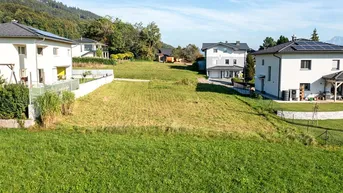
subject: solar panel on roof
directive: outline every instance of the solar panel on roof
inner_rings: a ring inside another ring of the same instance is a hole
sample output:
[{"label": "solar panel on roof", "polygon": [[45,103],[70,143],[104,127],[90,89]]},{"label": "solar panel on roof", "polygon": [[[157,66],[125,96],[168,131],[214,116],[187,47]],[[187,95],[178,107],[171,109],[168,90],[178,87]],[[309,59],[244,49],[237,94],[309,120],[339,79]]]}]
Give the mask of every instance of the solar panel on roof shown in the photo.
[{"label": "solar panel on roof", "polygon": [[37,33],[41,34],[41,35],[53,38],[64,40],[70,41],[69,39],[53,34],[52,33],[40,30],[30,27],[30,29],[36,32]]},{"label": "solar panel on roof", "polygon": [[302,45],[300,46],[304,45],[308,45],[307,42],[303,41],[301,42],[297,42],[297,45]]}]

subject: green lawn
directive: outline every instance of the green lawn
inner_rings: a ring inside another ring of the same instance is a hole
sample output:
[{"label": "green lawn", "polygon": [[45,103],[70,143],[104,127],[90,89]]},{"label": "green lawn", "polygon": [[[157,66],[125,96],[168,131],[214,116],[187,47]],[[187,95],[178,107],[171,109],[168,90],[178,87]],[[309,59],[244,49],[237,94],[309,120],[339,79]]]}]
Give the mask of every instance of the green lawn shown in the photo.
[{"label": "green lawn", "polygon": [[[309,112],[312,112],[315,105],[315,102],[311,103],[279,103],[275,104],[280,110],[289,111]],[[343,103],[318,103],[319,109],[319,111],[325,112],[330,111],[343,111]]]},{"label": "green lawn", "polygon": [[267,109],[275,104],[268,101],[258,100],[240,96],[226,87],[197,83],[196,79],[201,76],[182,65],[145,62],[133,62],[116,65],[115,70],[116,77],[127,78],[148,79],[152,82],[124,82],[116,81],[103,86],[92,93],[77,100],[73,115],[61,117],[55,127],[44,131],[37,129],[29,130],[0,130],[0,192],[7,192],[341,192],[343,185],[343,148],[338,146],[323,147],[319,145],[306,146],[303,144],[315,144],[315,137],[324,131],[315,127],[308,130],[301,122],[290,123],[279,119],[275,114],[267,113],[260,109]]},{"label": "green lawn", "polygon": [[120,134],[105,132],[86,133],[70,131],[51,131],[29,132],[21,130],[2,130],[0,134],[0,154],[1,164],[0,171],[1,175],[0,182],[1,191],[6,192],[341,192],[343,184],[343,152],[339,150],[326,150],[319,148],[287,144],[273,144],[261,141],[232,140],[224,138],[203,138],[174,134],[159,134],[155,135],[137,134]]}]

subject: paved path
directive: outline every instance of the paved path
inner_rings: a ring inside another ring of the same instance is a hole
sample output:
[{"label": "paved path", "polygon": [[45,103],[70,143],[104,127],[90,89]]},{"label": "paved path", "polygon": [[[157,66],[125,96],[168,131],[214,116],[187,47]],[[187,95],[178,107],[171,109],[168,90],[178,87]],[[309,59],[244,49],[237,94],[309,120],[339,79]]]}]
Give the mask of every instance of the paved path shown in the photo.
[{"label": "paved path", "polygon": [[150,82],[150,80],[135,79],[120,78],[114,78],[114,81],[120,81],[135,82]]}]

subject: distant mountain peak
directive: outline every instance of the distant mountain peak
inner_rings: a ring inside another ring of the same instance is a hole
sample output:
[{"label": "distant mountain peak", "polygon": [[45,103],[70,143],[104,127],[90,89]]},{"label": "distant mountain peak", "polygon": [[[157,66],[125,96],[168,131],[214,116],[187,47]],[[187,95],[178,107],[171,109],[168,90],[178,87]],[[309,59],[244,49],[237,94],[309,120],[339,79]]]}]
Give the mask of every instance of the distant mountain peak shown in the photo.
[{"label": "distant mountain peak", "polygon": [[327,41],[325,42],[337,45],[343,45],[343,36],[334,36],[334,37]]}]

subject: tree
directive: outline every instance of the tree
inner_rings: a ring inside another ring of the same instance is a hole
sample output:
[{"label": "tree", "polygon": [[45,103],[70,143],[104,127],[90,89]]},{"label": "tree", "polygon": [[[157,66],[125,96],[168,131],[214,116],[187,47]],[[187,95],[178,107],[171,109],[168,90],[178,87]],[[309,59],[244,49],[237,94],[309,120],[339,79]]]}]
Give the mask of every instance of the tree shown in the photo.
[{"label": "tree", "polygon": [[198,58],[203,57],[203,56],[200,52],[199,48],[195,45],[194,44],[190,44],[186,46],[186,47],[182,49],[182,55],[185,60],[189,62],[193,62]]},{"label": "tree", "polygon": [[282,35],[281,35],[277,41],[276,44],[278,45],[289,42],[289,39],[286,37]]},{"label": "tree", "polygon": [[159,27],[153,22],[149,24],[141,31],[141,36],[142,40],[144,43],[144,45],[142,46],[144,54],[142,57],[146,59],[150,60],[154,59],[156,51],[156,49],[157,49],[161,48],[162,44],[161,43],[161,35]]},{"label": "tree", "polygon": [[183,56],[183,51],[181,46],[177,46],[179,47],[173,49],[172,52],[172,56],[177,59],[181,59],[185,56]]},{"label": "tree", "polygon": [[312,35],[311,36],[311,40],[314,41],[319,41],[319,36],[317,32],[316,27],[313,31]]},{"label": "tree", "polygon": [[275,46],[276,44],[275,40],[271,37],[266,37],[263,42],[263,45],[260,46],[259,50],[265,49],[271,47]]},{"label": "tree", "polygon": [[246,65],[245,81],[248,82],[254,79],[255,73],[255,62],[253,56],[250,54],[248,54],[246,59],[247,67]]}]

